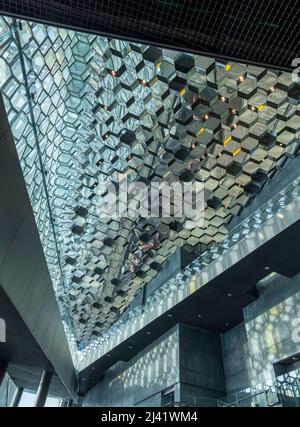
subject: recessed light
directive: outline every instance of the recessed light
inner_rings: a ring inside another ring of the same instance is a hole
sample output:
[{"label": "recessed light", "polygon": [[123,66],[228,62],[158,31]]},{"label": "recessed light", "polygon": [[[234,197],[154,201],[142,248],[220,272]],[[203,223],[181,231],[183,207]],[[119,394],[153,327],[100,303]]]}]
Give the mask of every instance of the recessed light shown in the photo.
[{"label": "recessed light", "polygon": [[277,212],[277,217],[281,219],[285,218],[284,217],[284,215],[283,214],[279,212],[278,214]]},{"label": "recessed light", "polygon": [[293,360],[298,360],[297,357],[293,356],[292,359]]},{"label": "recessed light", "polygon": [[266,266],[265,269],[266,271],[270,271],[271,269],[271,267],[270,266]]},{"label": "recessed light", "polygon": [[238,78],[240,82],[243,82],[245,80],[244,77],[245,76],[239,76],[239,78]]},{"label": "recessed light", "polygon": [[228,297],[232,297],[232,293],[230,292],[228,292],[227,295]]},{"label": "recessed light", "polygon": [[84,378],[82,378],[81,381],[86,381],[86,379]]},{"label": "recessed light", "polygon": [[127,347],[130,349],[134,348],[130,345]]},{"label": "recessed light", "polygon": [[202,314],[198,314],[197,316],[198,318],[202,318],[204,316]]},{"label": "recessed light", "polygon": [[108,355],[106,356],[110,358],[112,356],[110,354],[106,354]]},{"label": "recessed light", "polygon": [[172,318],[174,316],[171,314],[166,315],[170,318]]},{"label": "recessed light", "polygon": [[227,326],[231,325],[227,322],[225,324],[225,326],[229,327]]},{"label": "recessed light", "polygon": [[146,332],[147,335],[151,335],[151,332],[149,331]]},{"label": "recessed light", "polygon": [[225,102],[226,100],[227,99],[223,96],[220,97],[222,98],[220,98],[222,102]]},{"label": "recessed light", "polygon": [[208,114],[205,114],[204,116],[204,120],[208,120],[209,117]]},{"label": "recessed light", "polygon": [[116,71],[112,70],[111,73],[112,76],[116,76]]},{"label": "recessed light", "polygon": [[95,370],[95,367],[92,367],[92,370]]}]

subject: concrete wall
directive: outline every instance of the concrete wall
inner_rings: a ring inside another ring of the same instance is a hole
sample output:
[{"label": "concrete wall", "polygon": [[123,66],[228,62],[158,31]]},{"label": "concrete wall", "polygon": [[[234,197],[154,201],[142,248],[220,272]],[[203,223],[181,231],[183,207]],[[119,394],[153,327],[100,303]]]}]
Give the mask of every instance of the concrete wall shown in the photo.
[{"label": "concrete wall", "polygon": [[89,391],[84,398],[83,406],[161,406],[161,392],[174,385],[174,401],[190,404],[194,402],[207,406],[215,406],[217,399],[225,396],[225,385],[220,336],[216,334],[185,325],[176,325],[161,337],[150,345],[128,362],[119,362],[107,371],[96,387]]},{"label": "concrete wall", "polygon": [[278,275],[264,281],[258,286],[259,294],[259,299],[249,306],[244,309],[245,326],[247,335],[250,361],[250,374],[252,388],[258,384],[273,382],[275,379],[274,363],[294,354],[299,353],[300,349],[300,274],[291,279]]},{"label": "concrete wall", "polygon": [[274,274],[258,283],[257,287],[259,296],[256,301],[244,308],[244,322],[222,335],[222,345],[227,394],[227,400],[234,400],[236,396],[241,397],[243,393],[270,384],[277,380],[273,364],[287,357],[300,352],[300,274],[290,279],[278,274]]},{"label": "concrete wall", "polygon": [[250,373],[249,375],[250,365],[246,330],[243,322],[242,324],[238,325],[222,335],[223,362],[226,381],[227,399],[231,401],[235,400],[236,396],[240,394],[240,391],[245,390],[250,387]]},{"label": "concrete wall", "polygon": [[148,346],[141,352],[128,362],[120,362],[116,364],[106,372],[103,378],[99,380],[99,384],[87,393],[83,402],[83,406],[97,406],[101,407],[112,406],[160,406],[161,402],[161,391],[179,382],[179,331],[178,324],[158,339]]},{"label": "concrete wall", "polygon": [[[161,406],[161,391],[175,384],[175,401],[198,406],[215,406],[218,399],[230,402],[244,397],[254,392],[258,386],[265,386],[274,382],[276,378],[273,364],[287,357],[300,352],[300,274],[290,279],[278,274],[273,274],[257,284],[259,299],[244,308],[244,322],[221,335],[183,324],[177,325],[126,363],[120,362],[107,371],[103,379],[99,380],[99,384],[85,396],[84,406]],[[245,405],[251,404],[250,399]]]},{"label": "concrete wall", "polygon": [[189,404],[194,404],[213,406],[216,404],[216,400],[225,396],[226,389],[225,382],[220,335],[193,327],[185,325],[179,325],[180,335],[179,357],[180,363],[180,388],[181,402]]}]

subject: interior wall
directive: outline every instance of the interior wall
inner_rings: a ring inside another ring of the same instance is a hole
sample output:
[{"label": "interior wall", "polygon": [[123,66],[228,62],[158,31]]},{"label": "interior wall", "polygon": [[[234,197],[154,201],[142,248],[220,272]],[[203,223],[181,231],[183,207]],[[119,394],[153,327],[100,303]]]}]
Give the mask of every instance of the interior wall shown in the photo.
[{"label": "interior wall", "polygon": [[179,382],[179,327],[176,325],[140,352],[128,362],[119,362],[112,367],[105,373],[103,378],[99,379],[99,383],[85,395],[82,406],[104,407],[113,406],[159,406],[161,399],[161,391]]},{"label": "interior wall", "polygon": [[257,287],[259,298],[243,309],[244,322],[222,335],[222,346],[227,393],[227,399],[235,400],[236,396],[241,397],[243,391],[249,393],[266,386],[270,385],[275,382],[276,378],[274,367],[274,363],[300,352],[300,273],[291,279],[278,274],[274,274],[258,283]]},{"label": "interior wall", "polygon": [[199,328],[181,324],[179,325],[180,335],[180,345],[179,349],[180,359],[180,386],[181,402],[189,404],[197,404],[201,406],[215,406],[217,399],[225,396],[226,390],[223,363],[221,342],[219,334],[203,330]]}]

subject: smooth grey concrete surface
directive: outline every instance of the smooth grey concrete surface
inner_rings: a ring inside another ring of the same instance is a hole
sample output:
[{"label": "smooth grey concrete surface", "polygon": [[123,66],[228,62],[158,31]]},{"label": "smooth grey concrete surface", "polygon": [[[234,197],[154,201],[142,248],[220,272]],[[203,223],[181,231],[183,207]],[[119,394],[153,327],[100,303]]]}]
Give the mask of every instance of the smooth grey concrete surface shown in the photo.
[{"label": "smooth grey concrete surface", "polygon": [[200,405],[201,401],[208,403],[212,399],[217,399],[225,396],[226,391],[221,344],[220,335],[215,333],[186,325],[179,324],[179,358],[180,380],[180,388],[181,402],[191,403],[190,398],[194,396]]},{"label": "smooth grey concrete surface", "polygon": [[225,372],[227,394],[234,400],[235,394],[245,389],[250,386],[250,380],[249,376],[250,364],[246,331],[245,328],[244,323],[236,326],[222,335],[222,348],[223,356],[224,374]]}]

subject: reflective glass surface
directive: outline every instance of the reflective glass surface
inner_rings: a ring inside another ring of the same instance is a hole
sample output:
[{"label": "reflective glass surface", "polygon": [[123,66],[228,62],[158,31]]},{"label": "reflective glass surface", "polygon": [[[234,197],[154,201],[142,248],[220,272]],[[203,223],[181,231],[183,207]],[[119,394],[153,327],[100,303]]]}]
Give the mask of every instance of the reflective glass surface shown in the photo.
[{"label": "reflective glass surface", "polygon": [[[181,286],[190,276],[217,257],[240,238],[239,234],[228,235],[227,223],[241,211],[298,150],[300,123],[299,86],[292,81],[291,74],[237,63],[222,63],[211,58],[113,39],[2,17],[0,21],[0,86],[50,273],[72,350],[81,359],[113,335],[115,341],[121,342],[124,337],[118,320],[139,290],[153,279],[171,254],[181,247],[188,247],[201,257],[179,276],[163,285],[146,304],[150,314],[163,294],[171,302],[172,291],[186,295]],[[120,174],[132,182],[142,181],[148,185],[154,180],[173,182],[202,182],[205,189],[206,204],[203,227],[185,228],[185,218],[102,218],[97,213],[109,184],[117,181]],[[155,236],[159,236],[159,245],[145,257],[137,270],[130,271],[128,260],[133,251],[141,250]],[[269,214],[266,210],[244,224],[244,233]],[[127,315],[136,318],[134,310]],[[131,330],[136,327],[132,319]]]}]

